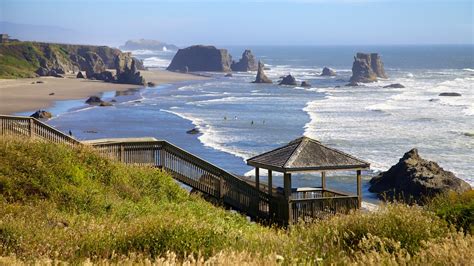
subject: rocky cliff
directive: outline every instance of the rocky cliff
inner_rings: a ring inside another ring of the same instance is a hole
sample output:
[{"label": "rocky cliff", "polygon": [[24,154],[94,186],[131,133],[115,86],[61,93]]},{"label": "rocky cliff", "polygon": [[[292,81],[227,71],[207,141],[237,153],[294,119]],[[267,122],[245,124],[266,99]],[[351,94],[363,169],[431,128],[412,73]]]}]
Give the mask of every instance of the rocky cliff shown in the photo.
[{"label": "rocky cliff", "polygon": [[465,191],[471,189],[470,185],[464,181],[458,178],[451,172],[447,171],[440,167],[437,163],[423,159],[419,155],[417,149],[413,149],[405,153],[398,163],[388,170],[371,179],[369,191],[378,194],[380,198],[403,200],[410,203],[414,202],[421,203],[441,193],[452,191],[460,193]]},{"label": "rocky cliff", "polygon": [[195,45],[183,49],[179,49],[167,69],[171,71],[178,71],[185,72],[186,70],[191,71],[205,71],[226,72],[230,72],[231,68],[232,58],[226,49],[218,49],[213,46]]},{"label": "rocky cliff", "polygon": [[[111,73],[105,69],[115,68],[115,58],[123,53],[119,49],[102,46],[60,44],[29,42],[16,42],[0,45],[0,78],[14,78],[42,76],[55,76],[59,77],[62,74],[81,71],[85,71],[87,78],[108,81],[114,81],[115,79]],[[144,66],[135,59],[136,68],[139,69]]]},{"label": "rocky cliff", "polygon": [[353,83],[361,82],[364,83],[376,81],[378,77],[383,78],[387,78],[381,58],[377,53],[373,53],[369,54],[365,53],[357,53],[354,59],[352,70],[352,77],[350,78],[350,82]]},{"label": "rocky cliff", "polygon": [[241,59],[237,62],[232,62],[232,63],[231,67],[232,71],[244,72],[251,71],[256,71],[258,67],[257,62],[254,55],[252,54],[251,50],[245,50],[242,55]]}]

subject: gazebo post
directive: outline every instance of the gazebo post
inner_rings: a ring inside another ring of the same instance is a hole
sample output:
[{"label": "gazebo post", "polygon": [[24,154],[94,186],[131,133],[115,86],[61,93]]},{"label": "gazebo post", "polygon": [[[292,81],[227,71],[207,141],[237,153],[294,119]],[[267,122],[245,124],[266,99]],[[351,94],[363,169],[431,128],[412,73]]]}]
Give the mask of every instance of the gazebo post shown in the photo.
[{"label": "gazebo post", "polygon": [[326,188],[326,173],[327,172],[323,171],[321,173],[321,187],[323,191],[323,193]]},{"label": "gazebo post", "polygon": [[291,185],[291,174],[289,173],[284,173],[284,190],[285,198],[287,202],[288,206],[287,210],[288,210],[288,217],[287,221],[289,225],[290,224],[292,223],[292,207],[290,202],[291,198],[291,190],[292,192]]},{"label": "gazebo post", "polygon": [[257,167],[255,167],[255,183],[257,190],[260,190],[260,186],[259,182],[260,184],[259,175],[259,168]]},{"label": "gazebo post", "polygon": [[357,190],[358,204],[358,208],[360,209],[362,205],[362,198],[361,181],[361,170],[357,170]]},{"label": "gazebo post", "polygon": [[273,191],[272,187],[273,189],[272,178],[272,170],[268,170],[268,193],[271,197],[272,195]]}]

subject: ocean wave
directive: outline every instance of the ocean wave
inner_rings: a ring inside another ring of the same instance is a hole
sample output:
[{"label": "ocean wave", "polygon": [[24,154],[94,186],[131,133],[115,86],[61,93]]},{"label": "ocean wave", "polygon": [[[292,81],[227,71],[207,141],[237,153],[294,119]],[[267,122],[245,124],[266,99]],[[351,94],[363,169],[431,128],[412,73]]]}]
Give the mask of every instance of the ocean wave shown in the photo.
[{"label": "ocean wave", "polygon": [[461,70],[469,72],[474,72],[474,69],[469,68],[465,68]]},{"label": "ocean wave", "polygon": [[228,153],[236,156],[242,158],[243,161],[252,156],[252,154],[243,150],[234,147],[230,147],[226,145],[232,137],[223,134],[216,128],[208,123],[204,120],[196,117],[188,113],[183,113],[164,109],[160,109],[160,111],[166,112],[177,116],[189,121],[197,128],[198,128],[201,134],[197,139],[206,147],[212,148],[216,150]]},{"label": "ocean wave", "polygon": [[155,56],[153,57],[145,58],[143,61],[145,67],[159,67],[164,68],[168,67],[171,61],[166,59],[163,59]]}]

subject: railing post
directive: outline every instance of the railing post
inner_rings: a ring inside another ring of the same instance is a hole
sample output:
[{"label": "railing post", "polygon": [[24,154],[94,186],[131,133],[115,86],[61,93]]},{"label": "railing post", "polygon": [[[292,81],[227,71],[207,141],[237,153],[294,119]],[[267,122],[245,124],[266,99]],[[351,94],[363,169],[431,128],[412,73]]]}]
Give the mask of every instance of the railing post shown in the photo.
[{"label": "railing post", "polygon": [[29,136],[31,139],[34,135],[34,122],[33,118],[30,118],[29,121]]},{"label": "railing post", "polygon": [[362,198],[361,181],[361,170],[357,170],[357,190],[358,204],[358,208],[360,209],[362,205]]},{"label": "railing post", "polygon": [[124,162],[125,160],[124,147],[123,142],[120,146],[120,162]]},{"label": "railing post", "polygon": [[219,197],[221,201],[223,201],[224,195],[224,181],[225,183],[223,176],[222,178],[222,174],[219,178]]},{"label": "railing post", "polygon": [[284,173],[284,190],[285,198],[287,206],[287,217],[285,217],[287,221],[288,224],[292,224],[293,216],[291,198],[292,198],[291,193],[292,193],[291,182],[291,174],[289,173]]}]

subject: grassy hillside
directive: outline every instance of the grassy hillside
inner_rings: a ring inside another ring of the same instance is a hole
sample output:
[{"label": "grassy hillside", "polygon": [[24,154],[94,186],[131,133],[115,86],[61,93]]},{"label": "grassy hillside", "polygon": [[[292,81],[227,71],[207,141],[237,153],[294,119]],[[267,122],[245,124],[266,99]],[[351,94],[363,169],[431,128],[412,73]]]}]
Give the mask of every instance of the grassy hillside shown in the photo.
[{"label": "grassy hillside", "polygon": [[269,264],[307,262],[316,263],[355,263],[372,264],[402,262],[414,264],[427,263],[467,263],[473,260],[474,239],[468,234],[460,233],[433,213],[420,208],[395,204],[386,206],[378,213],[356,213],[339,216],[313,224],[299,224],[287,230],[262,226],[248,221],[245,217],[216,207],[195,196],[191,196],[177,185],[167,173],[154,169],[126,166],[100,157],[93,151],[87,148],[73,149],[60,145],[7,138],[1,138],[0,143],[0,263],[16,263],[34,260],[42,262],[52,259],[60,261],[79,262],[90,260],[97,262],[165,262],[194,261],[190,256],[218,263],[232,264],[253,263],[265,263]]},{"label": "grassy hillside", "polygon": [[41,66],[61,68],[67,71],[72,70],[73,65],[77,65],[77,62],[73,62],[69,56],[76,55],[82,56],[88,52],[95,52],[100,56],[108,68],[114,68],[114,56],[122,52],[117,49],[104,46],[79,45],[59,44],[32,42],[14,42],[10,43],[0,44],[0,78],[19,78],[36,77],[35,71]]}]

